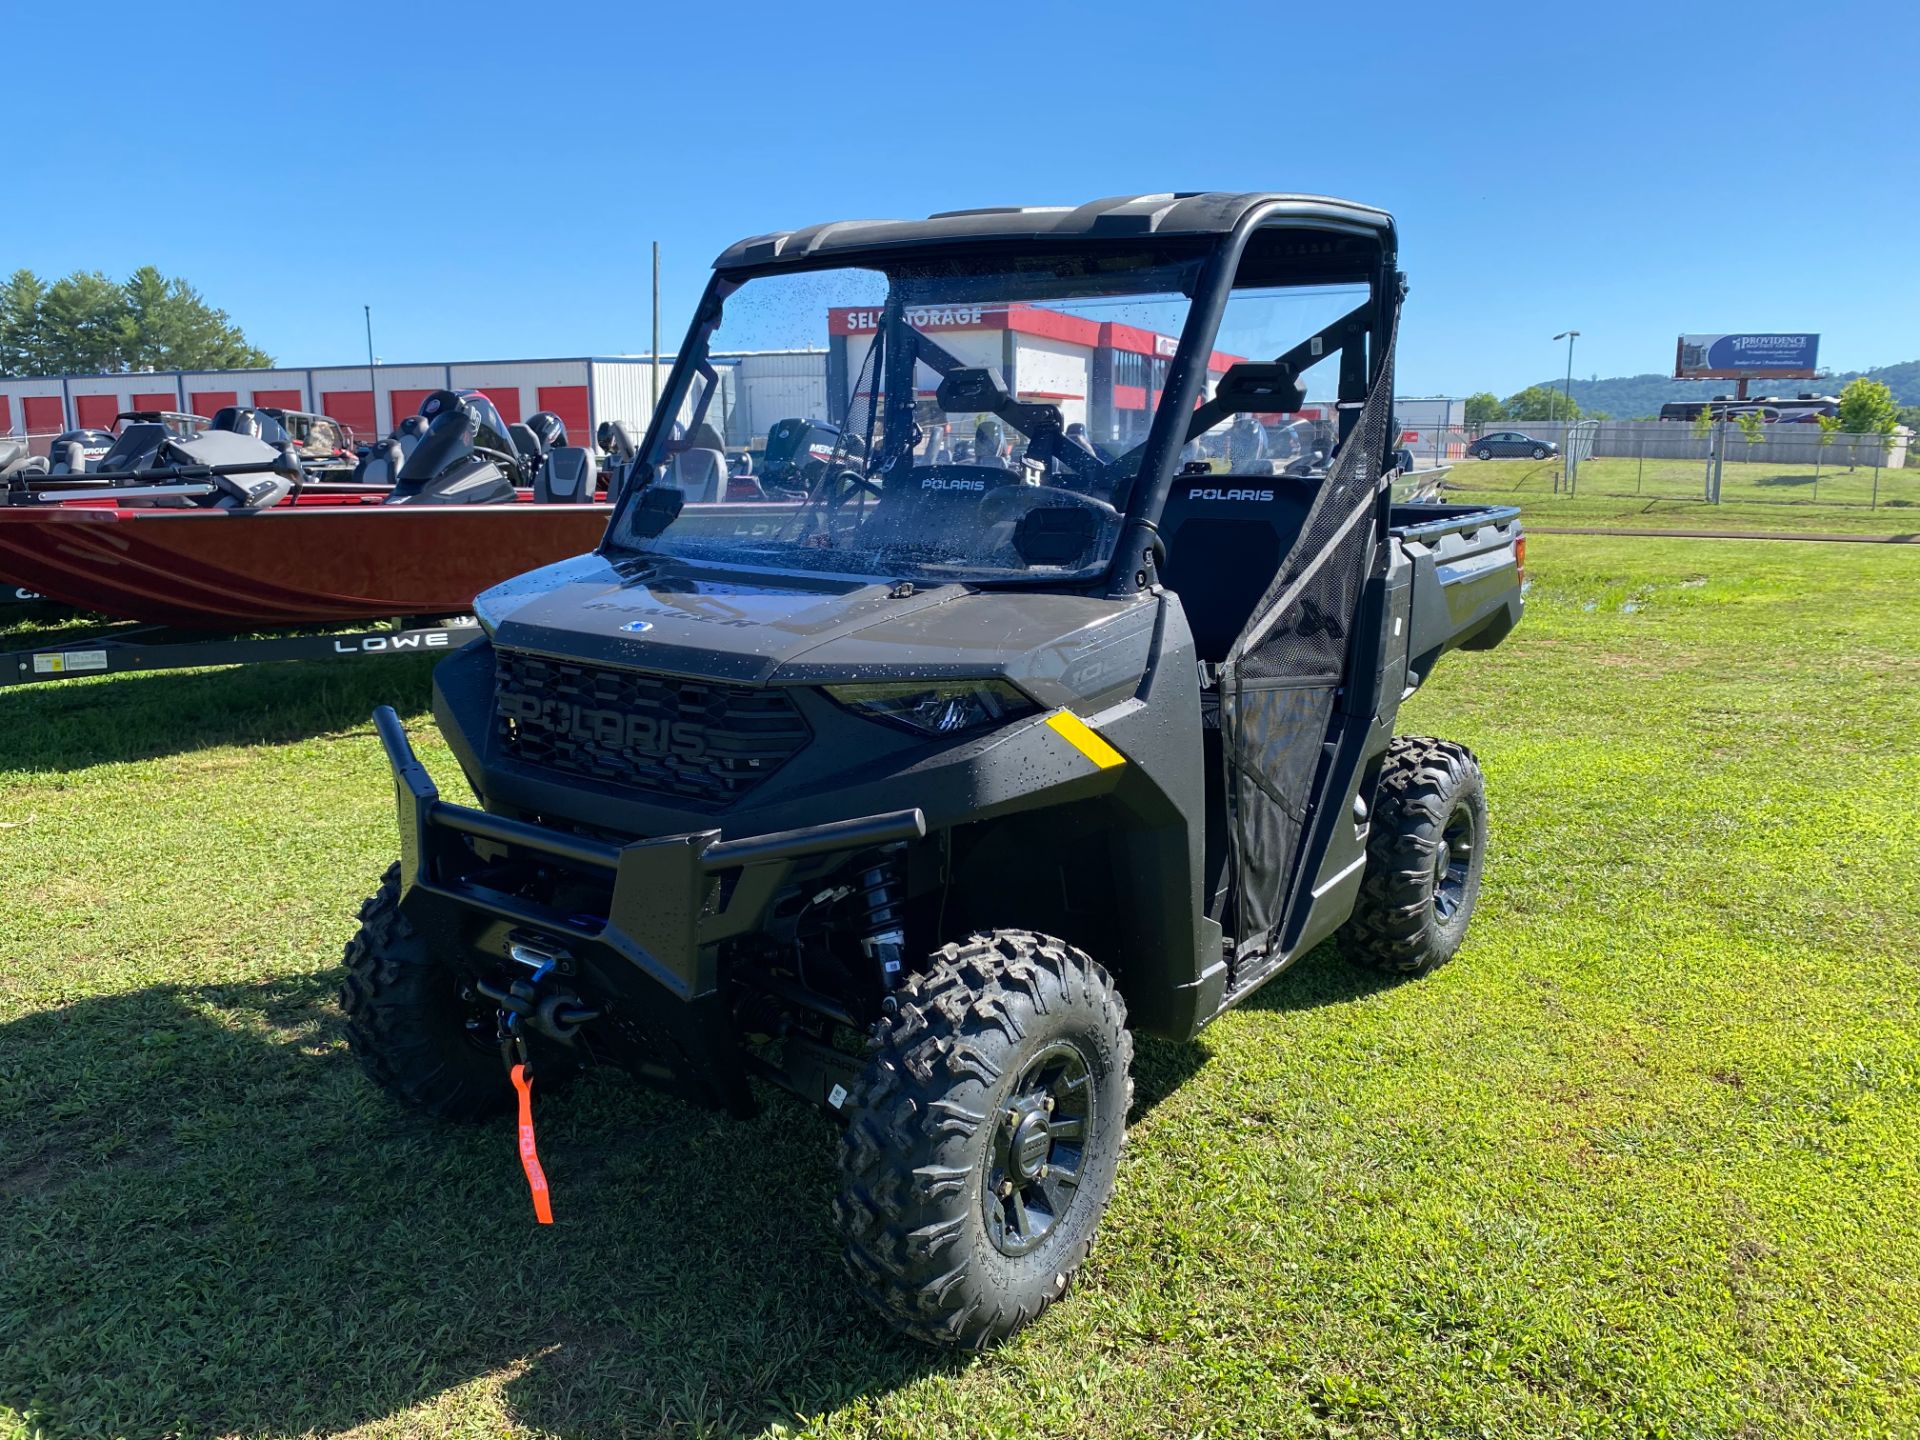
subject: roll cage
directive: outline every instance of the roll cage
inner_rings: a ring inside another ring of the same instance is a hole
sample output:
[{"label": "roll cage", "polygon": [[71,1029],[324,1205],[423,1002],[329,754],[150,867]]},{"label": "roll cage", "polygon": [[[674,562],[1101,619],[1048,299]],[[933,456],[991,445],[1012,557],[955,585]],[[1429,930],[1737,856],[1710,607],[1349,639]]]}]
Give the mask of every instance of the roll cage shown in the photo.
[{"label": "roll cage", "polygon": [[[991,413],[1027,440],[1027,454],[1085,484],[1105,484],[1123,518],[1123,531],[1098,582],[1109,596],[1129,596],[1153,583],[1151,559],[1160,549],[1159,523],[1186,444],[1232,414],[1296,410],[1305,400],[1298,376],[1338,353],[1337,436],[1341,446],[1352,436],[1368,393],[1390,363],[1390,341],[1404,288],[1392,219],[1380,211],[1315,195],[1200,195],[1132,197],[1094,203],[1070,212],[1025,209],[960,212],[917,222],[845,222],[742,241],[720,256],[638,453],[654,457],[697,380],[704,382],[684,432],[698,432],[719,386],[706,347],[727,298],[749,280],[778,274],[859,266],[879,269],[951,258],[1016,267],[1061,258],[1153,250],[1201,262],[1159,404],[1144,442],[1109,462],[1065,437],[1058,406],[1019,401],[990,372],[966,365],[908,321],[898,287],[892,287],[876,339],[888,375],[882,432],[887,440],[866,463],[869,474],[883,473],[919,434],[913,411],[913,366],[923,362],[941,376],[941,394]],[[1207,365],[1231,294],[1239,289],[1320,286],[1362,283],[1366,301],[1271,360],[1235,363],[1222,377],[1212,397],[1202,401]],[[606,532],[612,538],[645,487],[635,485],[621,500]],[[1383,438],[1377,466],[1392,465],[1391,440]]]}]

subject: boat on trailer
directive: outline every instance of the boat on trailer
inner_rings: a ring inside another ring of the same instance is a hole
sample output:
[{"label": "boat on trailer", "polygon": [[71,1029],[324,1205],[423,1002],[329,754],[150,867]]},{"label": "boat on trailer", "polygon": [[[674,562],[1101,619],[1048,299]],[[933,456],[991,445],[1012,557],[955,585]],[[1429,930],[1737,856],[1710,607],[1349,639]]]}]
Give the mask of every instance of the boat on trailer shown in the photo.
[{"label": "boat on trailer", "polygon": [[436,392],[421,407],[426,428],[403,462],[397,451],[386,484],[315,484],[287,444],[271,444],[258,432],[214,430],[190,439],[166,438],[142,470],[85,492],[23,477],[8,490],[0,514],[0,582],[73,607],[146,624],[225,631],[465,614],[475,594],[514,575],[594,548],[613,507],[596,499],[596,467],[589,451],[503,424],[491,402],[474,392]]},{"label": "boat on trailer", "polygon": [[464,506],[388,506],[373,496],[313,494],[265,510],[135,509],[101,500],[46,507],[0,507],[0,577],[49,599],[116,617],[187,628],[216,629],[345,623],[393,617],[465,614],[476,593],[517,574],[595,548],[607,523],[610,505],[514,503]]}]

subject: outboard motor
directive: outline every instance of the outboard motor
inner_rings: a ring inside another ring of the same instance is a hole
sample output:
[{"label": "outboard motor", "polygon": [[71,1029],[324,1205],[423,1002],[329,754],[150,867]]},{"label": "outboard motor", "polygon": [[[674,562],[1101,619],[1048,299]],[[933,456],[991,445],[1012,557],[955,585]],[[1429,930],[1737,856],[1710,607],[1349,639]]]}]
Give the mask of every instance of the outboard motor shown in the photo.
[{"label": "outboard motor", "polygon": [[54,475],[81,475],[91,471],[95,463],[113,447],[116,437],[109,431],[91,428],[66,431],[55,437],[50,449],[51,462],[50,473]]},{"label": "outboard motor", "polygon": [[525,424],[538,437],[543,454],[568,445],[569,441],[565,423],[551,411],[540,411],[531,416]]},{"label": "outboard motor", "polygon": [[855,436],[844,437],[840,427],[819,419],[788,418],[775,423],[769,430],[759,478],[767,492],[783,491],[804,495],[838,450],[851,462],[860,459],[865,449]]},{"label": "outboard motor", "polygon": [[515,481],[523,471],[507,429],[490,399],[476,392],[436,391],[423,402],[420,413],[428,422],[428,430],[402,464],[393,490],[384,504],[483,504],[515,500]]}]

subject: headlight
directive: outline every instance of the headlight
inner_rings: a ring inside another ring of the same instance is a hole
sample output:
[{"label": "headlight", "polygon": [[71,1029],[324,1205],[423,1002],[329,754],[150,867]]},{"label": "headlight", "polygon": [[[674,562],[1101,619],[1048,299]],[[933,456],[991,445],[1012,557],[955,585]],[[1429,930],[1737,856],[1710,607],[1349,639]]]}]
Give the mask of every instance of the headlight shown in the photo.
[{"label": "headlight", "polygon": [[920,735],[952,736],[1017,719],[1036,710],[1035,704],[1019,690],[1002,680],[935,683],[905,682],[899,684],[826,686],[830,699],[856,713],[894,725]]}]

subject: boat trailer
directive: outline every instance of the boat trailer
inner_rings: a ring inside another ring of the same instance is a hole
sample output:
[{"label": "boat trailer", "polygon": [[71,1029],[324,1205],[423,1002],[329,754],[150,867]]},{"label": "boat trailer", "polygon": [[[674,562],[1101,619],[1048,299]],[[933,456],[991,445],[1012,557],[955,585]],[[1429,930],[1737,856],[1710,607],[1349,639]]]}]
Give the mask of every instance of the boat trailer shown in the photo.
[{"label": "boat trailer", "polygon": [[0,688],[107,674],[308,660],[357,659],[416,653],[447,654],[480,637],[483,632],[472,616],[458,616],[426,623],[413,618],[370,629],[219,634],[149,625],[126,625],[82,635],[50,638],[43,644],[0,652]]}]

